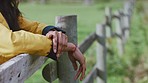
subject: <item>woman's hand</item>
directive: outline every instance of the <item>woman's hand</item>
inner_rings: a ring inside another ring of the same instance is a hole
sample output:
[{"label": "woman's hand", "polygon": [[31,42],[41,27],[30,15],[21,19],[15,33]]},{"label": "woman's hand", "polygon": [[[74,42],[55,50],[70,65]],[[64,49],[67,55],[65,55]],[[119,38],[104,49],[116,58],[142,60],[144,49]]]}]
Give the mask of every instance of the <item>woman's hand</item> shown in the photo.
[{"label": "woman's hand", "polygon": [[[75,70],[78,70],[76,75],[75,78],[76,79],[78,79],[81,74],[80,80],[81,80],[85,77],[86,65],[85,58],[78,48],[72,43],[68,43],[68,40],[67,35],[63,34],[62,32],[54,31],[50,31],[45,35],[50,39],[52,39],[53,43],[53,49],[56,54],[57,52],[57,58],[60,57],[61,52],[68,52],[68,54],[69,58],[72,63]],[[79,63],[79,67],[78,68],[77,62]]]},{"label": "woman's hand", "polygon": [[[72,43],[68,43],[68,48],[67,46],[68,50],[72,50],[68,52],[68,54],[69,58],[72,63],[75,70],[78,70],[76,76],[75,74],[75,79],[78,79],[81,74],[80,80],[83,80],[84,76],[85,78],[86,65],[85,58],[78,48],[73,44]],[[78,68],[77,61],[79,63],[79,67]]]},{"label": "woman's hand", "polygon": [[63,49],[65,49],[67,47],[68,39],[67,35],[66,35],[60,31],[61,32],[57,31],[50,31],[45,35],[50,39],[52,39],[53,45],[53,49],[55,53],[57,53],[56,57],[57,55],[57,58],[59,58],[61,53],[62,53]]}]

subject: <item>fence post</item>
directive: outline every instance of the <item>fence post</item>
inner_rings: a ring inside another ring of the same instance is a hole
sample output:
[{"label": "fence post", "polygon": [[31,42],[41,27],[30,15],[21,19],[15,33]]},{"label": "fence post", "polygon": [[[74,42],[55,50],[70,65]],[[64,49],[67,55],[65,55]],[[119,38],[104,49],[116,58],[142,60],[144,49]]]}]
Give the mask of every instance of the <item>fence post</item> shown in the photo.
[{"label": "fence post", "polygon": [[124,8],[123,13],[122,17],[123,15],[122,20],[124,30],[124,34],[125,42],[126,42],[130,35],[130,19],[128,15],[130,14],[127,13],[127,9],[125,9]]},{"label": "fence post", "polygon": [[112,25],[112,9],[110,7],[106,7],[105,10],[105,19],[106,17],[105,22],[106,26],[105,24],[106,34],[106,38],[107,36],[106,40],[107,38],[106,42],[106,45],[107,49],[111,49],[111,47],[110,46],[113,34]]},{"label": "fence post", "polygon": [[[71,63],[67,55],[67,53],[63,53],[63,56],[62,54],[58,61],[58,71],[59,83],[78,83],[78,80],[74,80],[74,77],[76,72],[75,72]],[[56,19],[56,26],[63,28],[66,32],[67,36],[68,34],[69,42],[75,43],[73,44],[77,44],[77,17],[76,15],[72,15],[70,16],[57,16]]]},{"label": "fence post", "polygon": [[107,83],[106,67],[106,56],[107,52],[106,47],[106,42],[105,38],[106,40],[105,26],[104,24],[97,24],[96,31],[97,36],[100,36],[98,37],[99,39],[98,38],[99,42],[98,42],[96,50],[97,54],[97,64],[96,65],[99,76],[99,78],[97,78],[97,83]]},{"label": "fence post", "polygon": [[110,7],[106,7],[105,9],[105,13],[106,21],[105,20],[106,24],[106,32],[107,30],[106,35],[107,37],[111,37],[113,34],[112,27],[111,23],[112,25],[112,9]]},{"label": "fence post", "polygon": [[124,40],[123,35],[123,28],[122,30],[123,27],[121,23],[121,17],[119,11],[115,12],[115,16],[114,14],[115,20],[114,18],[115,22],[116,31],[117,39],[116,37],[117,41],[117,45],[118,53],[121,57],[123,55],[124,51],[124,43],[123,38]]}]

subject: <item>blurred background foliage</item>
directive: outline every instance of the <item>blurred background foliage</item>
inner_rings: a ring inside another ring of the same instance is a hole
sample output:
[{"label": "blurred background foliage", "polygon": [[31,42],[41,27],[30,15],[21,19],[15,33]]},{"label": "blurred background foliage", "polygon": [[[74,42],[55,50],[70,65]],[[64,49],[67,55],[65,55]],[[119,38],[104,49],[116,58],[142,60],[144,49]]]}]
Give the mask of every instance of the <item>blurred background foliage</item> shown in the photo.
[{"label": "blurred background foliage", "polygon": [[[110,44],[110,49],[108,53],[107,60],[108,83],[147,83],[148,81],[148,29],[148,4],[147,6],[148,1],[146,0],[136,0],[136,2],[131,22],[131,31],[130,38],[126,44],[125,49],[125,53],[123,57],[119,57],[117,53],[116,42],[116,38],[112,38]],[[96,24],[104,22],[105,19],[104,12],[105,7],[107,6],[112,8],[114,12],[119,9],[123,8],[124,1],[127,1],[125,0],[21,0],[21,4],[19,5],[20,9],[24,16],[25,17],[31,20],[34,20],[42,22],[50,25],[54,25],[55,17],[55,16],[64,15],[68,15],[73,14],[78,15],[78,43],[80,44],[90,33],[95,31]],[[96,61],[96,52],[95,54],[96,49],[95,42],[91,47],[84,55],[86,56],[87,60],[87,74],[88,74],[94,65]],[[43,79],[41,74],[42,68],[40,70],[35,73],[32,77],[28,79],[25,83],[48,83]],[[53,82],[58,83],[58,81]],[[47,61],[46,64],[48,63]]]}]

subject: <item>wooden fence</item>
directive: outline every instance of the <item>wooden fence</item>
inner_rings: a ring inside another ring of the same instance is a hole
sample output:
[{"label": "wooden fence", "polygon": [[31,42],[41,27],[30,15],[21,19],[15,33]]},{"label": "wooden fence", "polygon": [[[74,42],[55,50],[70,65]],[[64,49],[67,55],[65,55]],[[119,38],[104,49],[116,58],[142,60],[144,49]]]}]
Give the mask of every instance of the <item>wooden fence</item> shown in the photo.
[{"label": "wooden fence", "polygon": [[[124,47],[126,42],[130,35],[130,28],[131,16],[133,11],[135,0],[129,0],[124,4],[124,8],[113,13],[112,12],[111,8],[106,7],[105,10],[105,15],[106,19],[104,23],[96,25],[96,32],[95,32],[86,38],[82,44],[80,44],[80,48],[83,53],[85,52],[87,48],[89,48],[92,43],[93,43],[96,39],[98,43],[97,46],[96,51],[97,51],[96,55],[97,61],[94,67],[90,73],[89,74],[83,81],[83,83],[94,83],[94,80],[97,79],[97,83],[107,83],[107,75],[106,64],[106,60],[107,54],[108,44],[107,40],[113,37],[116,37],[117,41],[117,43],[118,55],[122,56],[124,52]],[[113,20],[115,23],[115,27],[116,31],[114,33],[113,29],[112,24]],[[83,47],[84,46],[86,47]]]},{"label": "wooden fence", "polygon": [[[125,3],[125,4],[123,9],[118,11],[114,13],[112,13],[111,8],[106,7],[105,12],[106,19],[105,23],[101,24],[97,24],[96,28],[96,32],[94,32],[87,37],[79,46],[80,49],[84,54],[86,51],[92,44],[96,39],[97,43],[97,61],[91,72],[89,73],[83,81],[83,83],[93,83],[96,78],[98,83],[107,83],[106,66],[107,43],[107,39],[112,37],[116,37],[117,39],[117,44],[119,51],[119,55],[122,55],[124,52],[124,46],[130,34],[130,22],[134,4],[134,0],[130,0]],[[44,63],[47,59],[48,58],[37,56],[33,56],[26,54],[21,54],[1,65],[0,66],[0,83],[22,83],[40,68]],[[59,79],[59,83],[78,83],[78,80],[73,79],[76,72],[75,72],[71,63],[69,59],[68,58],[67,53],[64,53],[57,62],[53,61],[46,65],[44,69],[43,70],[43,76],[47,81],[51,83],[52,82],[58,78]],[[60,16],[56,17],[56,26],[61,27],[66,31],[68,36],[69,36],[69,41],[74,43],[77,44],[77,18],[76,14],[71,16]],[[116,32],[113,32],[112,25],[112,21],[115,20],[116,26]]]}]

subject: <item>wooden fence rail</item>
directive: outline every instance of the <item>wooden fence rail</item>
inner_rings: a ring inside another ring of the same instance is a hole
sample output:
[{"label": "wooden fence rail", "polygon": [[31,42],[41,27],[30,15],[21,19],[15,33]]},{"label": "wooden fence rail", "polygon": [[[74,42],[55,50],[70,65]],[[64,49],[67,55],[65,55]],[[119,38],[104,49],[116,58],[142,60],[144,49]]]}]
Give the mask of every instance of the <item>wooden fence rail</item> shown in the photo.
[{"label": "wooden fence rail", "polygon": [[82,53],[86,53],[85,52],[92,44],[96,39],[96,37],[97,37],[95,32],[91,33],[79,46],[79,48]]},{"label": "wooden fence rail", "polygon": [[1,65],[0,66],[0,83],[24,83],[24,81],[28,78],[40,68],[46,60],[46,58],[44,57],[39,57],[31,56],[27,54],[22,54],[16,57]]},{"label": "wooden fence rail", "polygon": [[[88,48],[92,45],[95,40],[98,42],[96,47],[97,57],[97,61],[91,72],[89,73],[83,81],[83,83],[93,83],[95,79],[97,79],[97,83],[107,83],[107,74],[106,65],[107,47],[108,43],[107,42],[107,38],[117,37],[117,44],[119,52],[119,55],[122,55],[124,52],[124,46],[126,42],[130,35],[130,26],[131,16],[133,11],[135,0],[129,0],[124,4],[124,8],[123,9],[119,11],[119,10],[114,13],[113,14],[111,8],[107,7],[105,10],[105,16],[106,20],[105,23],[101,24],[97,24],[96,28],[96,32],[91,33],[79,46],[79,49],[83,52],[81,53],[85,53]],[[39,56],[33,56],[26,54],[21,54],[1,65],[0,66],[0,83],[22,83],[40,68],[44,63],[47,59],[47,58]],[[59,83],[78,83],[78,80],[74,80],[73,77],[74,79],[75,72],[69,59],[68,58],[67,53],[64,53],[59,59],[57,62],[53,61],[46,65],[43,70],[43,76],[47,81],[51,83],[52,82],[58,78],[59,79]],[[56,26],[61,27],[66,31],[69,38],[69,41],[74,43],[77,44],[77,17],[76,15],[73,15],[69,16],[60,16],[56,17]],[[116,27],[116,32],[113,31],[112,26],[112,21],[115,20]]]}]

